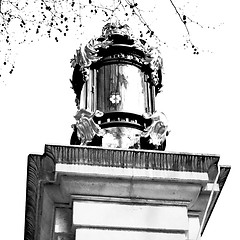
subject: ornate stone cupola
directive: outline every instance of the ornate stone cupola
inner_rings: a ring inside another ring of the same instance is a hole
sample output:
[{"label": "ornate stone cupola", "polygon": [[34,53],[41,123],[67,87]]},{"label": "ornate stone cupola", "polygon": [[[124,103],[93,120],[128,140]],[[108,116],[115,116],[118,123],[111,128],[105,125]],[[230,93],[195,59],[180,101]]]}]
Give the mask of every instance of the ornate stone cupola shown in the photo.
[{"label": "ornate stone cupola", "polygon": [[43,155],[30,154],[28,158],[25,223],[25,240],[79,240],[86,239],[90,240],[101,239],[107,240],[118,239],[130,240],[135,239],[187,240],[200,239],[222,190],[230,170],[229,166],[218,166],[219,156],[214,154],[200,154],[162,151],[166,146],[166,137],[169,131],[166,118],[163,113],[157,113],[155,107],[155,98],[162,86],[162,60],[158,50],[150,46],[144,41],[140,39],[135,39],[128,26],[113,23],[105,25],[99,38],[90,40],[85,46],[81,46],[72,60],[73,74],[71,82],[76,96],[77,112],[75,116],[76,121],[71,139],[71,144],[79,146],[46,145]]},{"label": "ornate stone cupola", "polygon": [[163,113],[157,113],[155,107],[155,97],[159,93],[162,86],[162,59],[159,50],[147,44],[145,40],[135,38],[126,24],[122,25],[118,23],[107,23],[102,30],[102,35],[98,38],[90,40],[85,46],[81,45],[71,62],[74,69],[71,83],[76,96],[76,103],[78,110],[75,116],[76,122],[73,126],[74,130],[70,141],[71,145],[87,145],[120,148],[151,149],[160,150],[165,150],[168,131],[167,119]]}]

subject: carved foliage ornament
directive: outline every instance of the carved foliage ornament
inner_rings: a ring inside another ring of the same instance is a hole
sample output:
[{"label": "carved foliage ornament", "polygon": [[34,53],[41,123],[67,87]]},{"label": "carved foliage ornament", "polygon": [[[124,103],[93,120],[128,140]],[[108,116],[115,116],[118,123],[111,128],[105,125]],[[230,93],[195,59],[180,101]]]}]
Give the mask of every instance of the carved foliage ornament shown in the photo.
[{"label": "carved foliage ornament", "polygon": [[[99,117],[103,116],[103,112],[97,110],[93,113],[88,111],[84,109],[80,109],[75,116],[76,122],[75,126],[77,130],[77,135],[80,141],[81,141],[81,145],[85,145],[93,140],[95,135],[106,138],[109,132],[107,129],[102,129],[99,125],[94,122],[93,117],[95,116]],[[168,125],[166,117],[162,112],[160,113],[155,112],[154,114],[145,114],[142,116],[146,119],[151,119],[152,121],[151,125],[144,129],[141,133],[139,131],[139,138],[141,137],[145,138],[149,138],[149,143],[154,145],[159,146],[165,141],[169,131],[168,129]]]},{"label": "carved foliage ornament", "polygon": [[100,126],[93,121],[93,117],[96,116],[100,117],[101,116],[104,114],[98,110],[93,113],[90,112],[84,109],[80,109],[75,116],[75,118],[77,121],[75,125],[77,129],[77,134],[78,138],[81,140],[81,145],[84,145],[92,141],[92,140],[95,135],[102,136],[106,133],[105,132],[104,130],[100,128]]},{"label": "carved foliage ornament", "polygon": [[164,142],[169,131],[168,130],[168,126],[167,119],[164,113],[158,113],[156,112],[152,114],[145,114],[142,116],[146,119],[150,119],[152,120],[152,124],[150,126],[143,130],[141,137],[146,137],[144,138],[150,137],[149,143],[159,146]]},{"label": "carved foliage ornament", "polygon": [[96,39],[91,39],[84,47],[83,44],[80,44],[80,46],[78,50],[76,50],[76,54],[70,62],[72,67],[74,68],[77,64],[81,66],[82,69],[85,68],[89,67],[92,63],[97,61],[101,59],[102,58],[98,56],[98,49],[101,48],[105,48],[109,47],[112,43],[112,41],[107,40],[107,39],[103,41],[99,41]]},{"label": "carved foliage ornament", "polygon": [[108,23],[103,27],[102,32],[102,37],[106,39],[110,37],[110,36],[115,34],[123,36],[127,36],[129,38],[134,38],[133,34],[130,28],[127,24],[123,24],[123,26],[119,21],[115,21],[117,22]]},{"label": "carved foliage ornament", "polygon": [[102,58],[98,54],[99,48],[108,48],[115,43],[111,40],[110,41],[110,36],[116,34],[124,36],[128,36],[128,38],[133,40],[134,44],[130,46],[143,52],[145,56],[143,64],[147,66],[151,69],[150,77],[152,84],[156,86],[161,80],[159,75],[159,71],[163,68],[163,63],[160,51],[158,46],[154,47],[149,45],[145,40],[139,39],[134,37],[130,30],[129,26],[127,24],[121,25],[119,22],[115,23],[109,23],[104,26],[102,32],[102,36],[99,38],[92,38],[84,47],[81,43],[80,48],[79,48],[71,61],[71,67],[75,68],[76,65],[80,65],[80,70],[82,70],[89,67],[92,63],[96,62]]}]

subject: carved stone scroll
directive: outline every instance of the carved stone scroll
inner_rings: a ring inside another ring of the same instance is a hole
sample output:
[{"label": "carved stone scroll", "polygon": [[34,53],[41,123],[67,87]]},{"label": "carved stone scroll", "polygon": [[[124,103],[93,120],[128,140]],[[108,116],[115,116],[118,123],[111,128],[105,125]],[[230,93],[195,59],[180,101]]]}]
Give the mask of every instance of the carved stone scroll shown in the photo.
[{"label": "carved stone scroll", "polygon": [[[168,126],[166,117],[162,112],[160,113],[155,112],[154,114],[144,115],[144,118],[153,120],[152,121],[152,124],[145,129],[144,130],[142,133],[141,137],[146,138],[148,138],[149,144],[151,144],[158,147],[166,143],[166,136],[167,136],[169,132],[168,130]],[[160,149],[163,150],[165,149]]]},{"label": "carved stone scroll", "polygon": [[75,118],[77,121],[77,123],[75,124],[77,131],[77,135],[80,141],[81,141],[81,145],[84,145],[92,141],[95,135],[100,136],[101,136],[106,132],[100,128],[100,126],[93,121],[93,117],[96,116],[101,116],[104,114],[103,113],[99,111],[94,111],[96,112],[92,113],[84,109],[80,109],[75,116]]}]

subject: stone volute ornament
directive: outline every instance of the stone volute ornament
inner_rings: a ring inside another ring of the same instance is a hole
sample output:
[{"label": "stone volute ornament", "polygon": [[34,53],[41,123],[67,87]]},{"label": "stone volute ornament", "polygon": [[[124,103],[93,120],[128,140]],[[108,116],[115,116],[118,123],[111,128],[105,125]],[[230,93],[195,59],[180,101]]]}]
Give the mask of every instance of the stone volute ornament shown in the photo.
[{"label": "stone volute ornament", "polygon": [[84,145],[88,143],[89,142],[91,142],[95,135],[99,136],[103,136],[105,133],[105,131],[99,127],[99,125],[94,122],[93,117],[96,116],[102,117],[103,113],[99,111],[95,111],[94,113],[88,112],[88,111],[84,109],[80,109],[75,116],[76,122],[75,126],[77,130],[77,135],[78,139],[81,139],[81,145]]},{"label": "stone volute ornament", "polygon": [[148,45],[146,41],[142,39],[138,39],[134,37],[128,25],[122,25],[119,23],[107,23],[102,30],[102,34],[99,38],[91,39],[85,46],[81,45],[71,61],[71,66],[74,68],[71,83],[76,96],[76,103],[78,111],[75,117],[76,123],[72,125],[73,131],[70,143],[74,145],[88,145],[119,148],[128,148],[151,149],[165,150],[166,144],[166,137],[168,134],[168,126],[166,118],[163,113],[156,113],[155,106],[155,96],[159,93],[162,86],[162,59],[159,49]]}]

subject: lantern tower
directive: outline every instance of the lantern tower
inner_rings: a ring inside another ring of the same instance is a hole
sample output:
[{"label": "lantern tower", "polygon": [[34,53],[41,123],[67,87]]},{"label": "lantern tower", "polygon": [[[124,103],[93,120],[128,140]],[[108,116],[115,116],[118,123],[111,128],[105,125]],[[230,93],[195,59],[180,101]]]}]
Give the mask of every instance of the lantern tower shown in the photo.
[{"label": "lantern tower", "polygon": [[143,149],[152,149],[165,150],[168,131],[167,121],[164,114],[155,112],[155,97],[159,93],[162,86],[162,60],[159,50],[148,45],[144,40],[135,38],[127,25],[109,23],[105,25],[99,38],[90,40],[85,46],[81,46],[72,60],[72,65],[74,69],[72,80],[72,86],[76,95],[76,103],[79,110],[75,117],[77,122],[73,125],[74,131],[71,140],[71,144],[76,145],[91,145],[107,147]]}]

